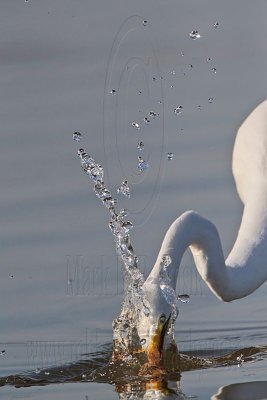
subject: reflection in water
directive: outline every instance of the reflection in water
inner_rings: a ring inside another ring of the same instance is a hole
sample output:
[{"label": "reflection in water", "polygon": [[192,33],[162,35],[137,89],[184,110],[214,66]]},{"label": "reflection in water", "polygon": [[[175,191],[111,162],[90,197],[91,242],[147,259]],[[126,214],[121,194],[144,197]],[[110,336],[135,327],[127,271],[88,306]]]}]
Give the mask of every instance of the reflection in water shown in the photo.
[{"label": "reflection in water", "polygon": [[142,400],[153,399],[180,400],[184,400],[188,399],[182,392],[180,388],[180,381],[170,380],[169,381],[162,379],[163,380],[157,379],[159,380],[151,380],[150,382],[143,384],[126,384],[122,386],[116,385],[116,390],[119,396],[119,400]]},{"label": "reflection in water", "polygon": [[210,399],[213,400],[263,400],[267,398],[267,381],[256,381],[254,382],[249,382],[243,383],[233,384],[220,388],[216,394]]}]

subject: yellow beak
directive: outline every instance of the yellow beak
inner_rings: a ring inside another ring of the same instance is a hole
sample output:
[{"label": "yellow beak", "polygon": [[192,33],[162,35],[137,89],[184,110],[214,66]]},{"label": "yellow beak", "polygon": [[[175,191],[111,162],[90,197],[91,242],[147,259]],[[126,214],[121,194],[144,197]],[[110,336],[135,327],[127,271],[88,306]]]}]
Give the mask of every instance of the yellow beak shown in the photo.
[{"label": "yellow beak", "polygon": [[165,320],[165,322],[162,322],[162,317],[159,318],[157,327],[151,338],[149,345],[147,349],[147,356],[149,364],[153,365],[154,366],[159,366],[162,360],[162,354],[164,342],[164,340],[168,327],[171,314],[168,319]]}]

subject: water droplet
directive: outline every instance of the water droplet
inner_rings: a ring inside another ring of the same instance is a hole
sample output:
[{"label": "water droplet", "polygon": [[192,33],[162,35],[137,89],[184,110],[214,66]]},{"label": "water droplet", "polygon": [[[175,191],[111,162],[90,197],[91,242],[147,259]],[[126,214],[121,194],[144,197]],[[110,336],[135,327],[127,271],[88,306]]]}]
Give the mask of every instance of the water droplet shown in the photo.
[{"label": "water droplet", "polygon": [[150,120],[146,117],[145,116],[144,121],[147,125],[148,124],[150,123]]},{"label": "water droplet", "polygon": [[72,136],[73,138],[73,140],[77,141],[75,142],[80,142],[80,141],[82,138],[82,134],[79,132],[74,132]]},{"label": "water droplet", "polygon": [[210,70],[215,74],[217,73],[217,69],[214,67]]},{"label": "water droplet", "polygon": [[147,26],[148,22],[147,20],[143,20],[142,24],[143,22],[143,26]]},{"label": "water droplet", "polygon": [[197,30],[192,30],[190,34],[189,35],[191,39],[195,40],[200,38],[201,36]]},{"label": "water droplet", "polygon": [[169,255],[165,255],[162,257],[161,264],[162,266],[167,267],[171,264],[172,260],[170,256]]},{"label": "water droplet", "polygon": [[14,275],[12,274],[11,273],[10,278],[14,278]]},{"label": "water droplet", "polygon": [[35,374],[40,374],[41,370],[38,368],[35,369]]},{"label": "water droplet", "polygon": [[128,215],[128,213],[127,209],[124,209],[120,210],[120,211],[118,215],[118,218],[121,219],[122,219]]},{"label": "water droplet", "polygon": [[70,278],[67,283],[69,284],[67,285],[71,285],[72,284],[72,280]]},{"label": "water droplet", "polygon": [[4,351],[3,349],[0,353],[0,355],[4,356],[6,353],[5,349]]},{"label": "water droplet", "polygon": [[117,189],[117,193],[121,193],[122,194],[128,198],[130,198],[130,189],[128,185],[128,181],[126,180],[124,180],[121,184],[121,186]]},{"label": "water droplet", "polygon": [[140,94],[141,96],[142,92],[140,89],[137,93],[138,93],[139,96]]},{"label": "water droplet", "polygon": [[110,197],[111,197],[111,192],[105,188],[104,183],[100,181],[99,181],[95,184],[94,189],[94,191],[97,197],[103,200],[104,199]]},{"label": "water droplet", "polygon": [[154,119],[159,116],[159,114],[153,111],[150,111],[149,113],[150,114],[148,115]]},{"label": "water droplet", "polygon": [[190,301],[190,296],[187,294],[181,294],[183,295],[179,295],[178,294],[177,299],[183,303],[189,303]]},{"label": "water droplet", "polygon": [[182,50],[180,53],[182,57],[185,55],[185,54]]},{"label": "water droplet", "polygon": [[109,209],[113,208],[117,202],[117,200],[112,198],[113,197],[108,197],[103,200],[103,204]]},{"label": "water droplet", "polygon": [[132,125],[136,130],[140,130],[140,125],[138,123],[134,122],[133,121]]},{"label": "water droplet", "polygon": [[169,73],[171,73],[171,75],[175,75],[177,73],[173,70]]},{"label": "water droplet", "polygon": [[117,93],[115,89],[112,89],[110,92],[111,95],[116,95],[116,93]]},{"label": "water droplet", "polygon": [[103,168],[101,165],[97,164],[93,166],[91,166],[89,165],[88,167],[84,169],[87,174],[89,175],[92,180],[96,182],[98,181],[102,181],[103,179],[104,173]]},{"label": "water droplet", "polygon": [[146,343],[146,339],[144,338],[143,337],[140,341],[141,345],[144,345]]},{"label": "water droplet", "polygon": [[197,107],[200,112],[202,109],[201,105],[198,105]]},{"label": "water droplet", "polygon": [[190,64],[189,67],[191,70],[193,68],[193,64]]},{"label": "water droplet", "polygon": [[154,77],[152,78],[153,82],[156,82],[156,77]]},{"label": "water droplet", "polygon": [[168,152],[167,155],[167,159],[169,160],[173,160],[173,156],[174,156],[172,152]]},{"label": "water droplet", "polygon": [[214,27],[215,29],[219,27],[219,23],[217,21],[214,25]]},{"label": "water droplet", "polygon": [[148,162],[144,160],[139,156],[138,158],[139,162],[138,164],[138,168],[140,172],[143,172],[149,168],[149,166]]},{"label": "water droplet", "polygon": [[181,105],[179,106],[174,109],[174,113],[177,115],[181,114],[183,109],[183,106]]},{"label": "water droplet", "polygon": [[48,375],[46,376],[50,375],[50,372],[49,371],[45,371],[45,375]]},{"label": "water droplet", "polygon": [[144,143],[141,141],[137,144],[137,148],[141,151],[142,151],[144,147]]},{"label": "water droplet", "polygon": [[211,62],[212,60],[213,59],[209,57],[205,60],[208,62]]}]

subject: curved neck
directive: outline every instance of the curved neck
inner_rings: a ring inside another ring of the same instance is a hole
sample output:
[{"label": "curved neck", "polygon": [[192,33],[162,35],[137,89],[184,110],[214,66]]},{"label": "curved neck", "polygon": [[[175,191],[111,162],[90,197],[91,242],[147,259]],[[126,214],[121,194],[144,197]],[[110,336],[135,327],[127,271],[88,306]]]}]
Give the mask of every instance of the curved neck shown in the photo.
[{"label": "curved neck", "polygon": [[216,296],[225,301],[229,301],[246,296],[252,292],[262,284],[267,278],[267,269],[263,264],[267,257],[267,224],[266,201],[265,196],[260,196],[256,200],[249,202],[245,208],[238,236],[234,246],[225,264],[221,243],[218,232],[214,224],[199,215],[193,211],[188,211],[175,220],[167,232],[163,242],[156,262],[148,278],[149,281],[159,282],[159,276],[161,268],[161,260],[164,255],[169,255],[173,261],[168,268],[168,274],[171,280],[171,285],[175,291],[180,263],[185,250],[189,247],[193,255],[196,266],[202,278],[207,284]]}]

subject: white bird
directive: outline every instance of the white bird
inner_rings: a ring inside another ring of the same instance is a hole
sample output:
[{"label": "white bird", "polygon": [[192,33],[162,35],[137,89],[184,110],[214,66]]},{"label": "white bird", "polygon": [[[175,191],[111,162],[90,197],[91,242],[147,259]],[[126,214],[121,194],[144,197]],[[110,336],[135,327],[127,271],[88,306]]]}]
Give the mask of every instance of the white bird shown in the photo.
[{"label": "white bird", "polygon": [[226,302],[244,297],[252,293],[267,280],[267,100],[264,100],[246,119],[238,130],[233,152],[232,168],[238,193],[244,205],[243,215],[237,238],[228,257],[224,260],[221,242],[217,229],[213,223],[193,211],[187,211],[175,220],[167,231],[155,264],[143,286],[145,296],[150,306],[150,313],[148,317],[141,312],[137,328],[141,342],[151,364],[159,364],[164,350],[168,349],[173,341],[173,337],[167,335],[172,308],[165,298],[160,287],[162,266],[162,257],[166,255],[170,256],[172,261],[168,268],[168,275],[170,279],[170,285],[175,291],[180,262],[185,251],[189,247],[193,255],[197,270],[202,278],[217,297]]}]

